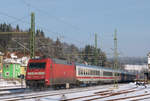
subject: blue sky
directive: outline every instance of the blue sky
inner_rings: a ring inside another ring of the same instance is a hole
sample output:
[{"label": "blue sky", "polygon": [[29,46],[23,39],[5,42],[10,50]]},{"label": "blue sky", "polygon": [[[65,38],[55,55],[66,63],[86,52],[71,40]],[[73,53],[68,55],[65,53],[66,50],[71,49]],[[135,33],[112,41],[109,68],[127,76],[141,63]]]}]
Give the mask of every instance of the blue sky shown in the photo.
[{"label": "blue sky", "polygon": [[150,8],[150,0],[3,0],[0,4],[0,23],[10,23],[14,26],[18,23],[22,29],[28,29],[30,26],[30,14],[32,11],[35,12],[36,22],[36,28],[43,29],[46,35],[54,39],[54,40],[58,37],[63,41],[71,44],[72,43],[81,48],[88,44],[94,45],[94,33],[96,32],[98,35],[98,47],[101,47],[103,51],[107,53],[109,57],[113,55],[113,50],[112,52],[113,44],[113,37],[114,29],[117,28],[118,32],[117,31],[118,39],[118,50],[121,56],[146,56],[150,49],[150,12],[149,14]]}]

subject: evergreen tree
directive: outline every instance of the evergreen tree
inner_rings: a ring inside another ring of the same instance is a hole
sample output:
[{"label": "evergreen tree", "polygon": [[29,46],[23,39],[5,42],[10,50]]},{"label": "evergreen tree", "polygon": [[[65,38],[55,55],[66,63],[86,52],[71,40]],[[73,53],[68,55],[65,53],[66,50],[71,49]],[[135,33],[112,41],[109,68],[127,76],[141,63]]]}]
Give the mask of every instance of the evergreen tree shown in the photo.
[{"label": "evergreen tree", "polygon": [[87,63],[91,65],[104,66],[106,61],[106,57],[105,53],[100,50],[101,49],[96,49],[95,47],[88,45],[86,45],[82,52],[83,55],[82,56],[83,60],[87,62]]},{"label": "evergreen tree", "polygon": [[16,30],[18,33],[20,30],[19,25],[17,23]]},{"label": "evergreen tree", "polygon": [[[89,45],[87,45],[81,50],[73,44],[69,45],[68,43],[62,43],[59,39],[58,37],[56,41],[54,41],[50,38],[46,37],[45,36],[44,32],[45,31],[37,29],[39,30],[36,30],[35,41],[36,55],[38,55],[40,54],[45,56],[48,57],[63,59],[67,60],[70,62],[76,62],[83,63],[85,60],[88,64],[92,65],[105,66],[105,64],[109,64],[107,61],[107,59],[105,53],[100,50],[102,49],[97,49],[93,46]],[[29,49],[30,45],[29,43],[30,41],[30,35],[27,40],[22,37],[21,39],[17,39],[17,37],[14,38],[16,38],[15,40],[17,41],[12,41],[11,39],[15,36],[3,35],[0,38],[0,46],[2,51],[3,49],[3,52],[9,51],[13,52],[14,51],[18,51],[24,53],[24,48],[22,48],[19,44],[15,43],[18,42],[25,46],[25,47]],[[12,31],[22,32],[22,31],[19,27],[19,25],[16,26],[16,28],[13,28],[10,24],[2,23],[4,24],[0,24],[0,32],[14,32]],[[26,32],[30,32],[30,28],[29,30],[23,31]],[[8,42],[9,39],[9,41],[11,40],[11,42]]]},{"label": "evergreen tree", "polygon": [[59,58],[59,59],[63,58],[62,47],[62,45],[58,37],[56,41],[54,44],[54,56],[55,58]]}]

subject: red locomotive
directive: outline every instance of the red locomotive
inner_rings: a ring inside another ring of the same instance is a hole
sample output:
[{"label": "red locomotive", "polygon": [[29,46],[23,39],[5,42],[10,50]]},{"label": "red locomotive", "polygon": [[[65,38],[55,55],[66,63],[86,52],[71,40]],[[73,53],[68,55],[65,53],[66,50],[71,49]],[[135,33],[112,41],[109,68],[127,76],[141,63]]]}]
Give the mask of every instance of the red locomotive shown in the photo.
[{"label": "red locomotive", "polygon": [[[26,75],[26,85],[31,88],[37,87],[36,88],[42,87],[53,86],[61,87],[59,86],[69,86],[71,83],[71,85],[88,84],[94,84],[109,83],[113,83],[113,82],[116,76],[116,80],[117,78],[118,82],[125,82],[132,81],[137,77],[134,74],[120,70],[114,70],[110,68],[93,66],[79,64],[79,65],[72,63],[71,64],[66,62],[67,61],[62,60],[48,58],[44,59],[31,59],[29,60]],[[114,74],[117,73],[117,76]]]},{"label": "red locomotive", "polygon": [[71,64],[66,63],[66,61],[55,59],[51,60],[53,59],[48,58],[46,59],[30,59],[28,63],[27,71],[26,76],[26,85],[30,87],[41,87],[53,85],[63,85],[67,83],[71,84],[75,84],[76,81],[75,77],[76,79],[76,74],[75,67],[73,63]]},{"label": "red locomotive", "polygon": [[53,60],[49,58],[46,59],[30,59],[28,63],[27,71],[26,76],[26,85],[32,88],[35,87],[43,87],[52,85],[56,86],[55,85],[59,86],[57,85],[63,85],[67,83],[71,84],[75,84],[76,80],[75,81],[76,76],[75,72],[76,73],[74,64],[69,64],[62,60],[53,59],[55,60]]}]

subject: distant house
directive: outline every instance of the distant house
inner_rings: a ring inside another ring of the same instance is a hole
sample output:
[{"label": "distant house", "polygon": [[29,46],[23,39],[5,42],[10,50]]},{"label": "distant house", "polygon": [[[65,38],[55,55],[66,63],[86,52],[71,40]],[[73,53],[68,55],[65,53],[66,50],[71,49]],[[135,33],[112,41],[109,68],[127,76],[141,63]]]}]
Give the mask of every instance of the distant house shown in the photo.
[{"label": "distant house", "polygon": [[22,75],[25,76],[26,72],[27,62],[28,64],[29,58],[30,57],[21,57],[17,58],[19,57],[14,53],[10,53],[10,54],[6,56],[8,57],[5,57],[3,65],[2,76],[3,78],[8,79],[16,79]]},{"label": "distant house", "polygon": [[146,65],[132,65],[126,64],[128,65],[124,65],[124,69],[131,72],[141,72],[145,70],[148,70],[148,66]]},{"label": "distant house", "polygon": [[20,64],[16,63],[4,63],[3,66],[3,70],[2,75],[4,79],[17,79],[18,77],[19,75],[20,77]]}]

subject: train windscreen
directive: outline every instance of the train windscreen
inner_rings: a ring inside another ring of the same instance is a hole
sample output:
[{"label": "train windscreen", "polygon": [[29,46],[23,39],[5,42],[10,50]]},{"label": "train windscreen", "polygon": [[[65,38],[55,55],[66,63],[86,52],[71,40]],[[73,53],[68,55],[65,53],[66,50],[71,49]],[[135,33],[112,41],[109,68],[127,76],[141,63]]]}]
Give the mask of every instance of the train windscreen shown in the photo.
[{"label": "train windscreen", "polygon": [[44,69],[46,64],[47,63],[29,63],[29,69]]}]

